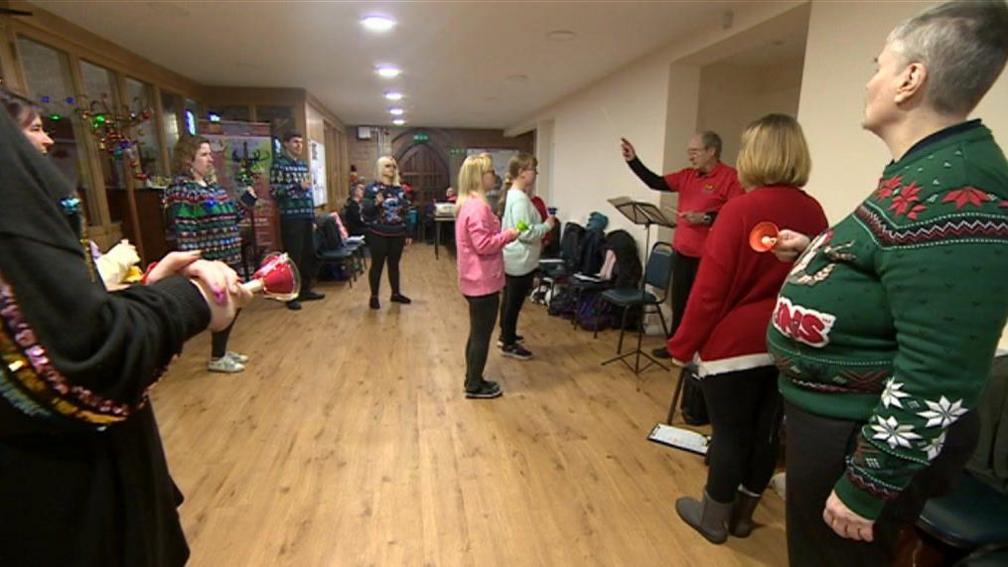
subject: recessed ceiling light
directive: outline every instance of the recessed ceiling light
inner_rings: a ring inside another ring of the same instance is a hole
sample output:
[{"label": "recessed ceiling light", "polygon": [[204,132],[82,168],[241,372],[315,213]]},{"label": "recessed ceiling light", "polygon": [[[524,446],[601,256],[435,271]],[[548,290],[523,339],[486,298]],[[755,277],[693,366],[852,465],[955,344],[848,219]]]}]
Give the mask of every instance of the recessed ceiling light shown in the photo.
[{"label": "recessed ceiling light", "polygon": [[407,122],[403,119],[400,118],[393,120],[393,124],[397,126],[401,126],[405,124]]},{"label": "recessed ceiling light", "polygon": [[397,77],[403,72],[398,68],[394,66],[388,65],[380,65],[376,67],[376,71],[379,76],[390,79]]},{"label": "recessed ceiling light", "polygon": [[573,31],[569,30],[554,30],[547,33],[547,38],[552,41],[561,42],[571,41],[577,37],[577,33]]},{"label": "recessed ceiling light", "polygon": [[370,15],[361,19],[361,23],[367,30],[375,32],[385,32],[391,30],[397,23],[392,19],[384,16],[376,15]]},{"label": "recessed ceiling light", "polygon": [[393,115],[394,116],[400,116],[404,114],[405,112],[403,108],[399,107],[393,107],[389,109],[389,113]]},{"label": "recessed ceiling light", "polygon": [[390,91],[385,93],[384,97],[388,100],[393,101],[397,101],[402,99],[404,95],[400,92],[394,91]]}]

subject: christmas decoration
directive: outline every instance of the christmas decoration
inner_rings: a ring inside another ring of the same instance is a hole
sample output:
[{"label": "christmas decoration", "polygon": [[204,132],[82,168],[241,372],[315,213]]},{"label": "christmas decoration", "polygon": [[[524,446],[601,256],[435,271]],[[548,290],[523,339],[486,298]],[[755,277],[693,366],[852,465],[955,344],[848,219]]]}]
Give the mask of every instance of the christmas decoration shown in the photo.
[{"label": "christmas decoration", "polygon": [[244,142],[243,151],[243,155],[239,156],[236,150],[232,151],[231,162],[236,165],[234,179],[238,187],[251,187],[255,185],[256,181],[264,172],[264,163],[268,158],[257,149],[250,155],[249,153],[248,142]]},{"label": "christmas decoration", "polygon": [[[116,110],[110,103],[107,95],[103,93],[99,100],[87,101],[87,97],[81,96],[76,99],[81,103],[75,110],[97,141],[99,150],[107,152],[118,160],[126,159],[135,179],[146,182],[147,176],[142,170],[136,147],[138,137],[143,133],[138,127],[152,117],[152,110],[148,107],[141,108],[140,100],[135,98],[136,111],[125,105]],[[67,97],[66,101],[71,105],[74,97]]]}]

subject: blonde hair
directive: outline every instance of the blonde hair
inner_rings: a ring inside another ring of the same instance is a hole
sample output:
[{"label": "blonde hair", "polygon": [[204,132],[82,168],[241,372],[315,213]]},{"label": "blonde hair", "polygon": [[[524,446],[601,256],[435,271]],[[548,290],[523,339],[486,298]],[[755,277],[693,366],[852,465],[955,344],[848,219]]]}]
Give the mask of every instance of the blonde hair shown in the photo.
[{"label": "blonde hair", "polygon": [[[183,136],[176,144],[173,151],[172,162],[172,172],[176,175],[188,177],[193,177],[192,172],[192,164],[200,147],[204,144],[210,144],[210,140],[201,136]],[[215,182],[215,170],[211,164],[211,171],[203,178],[208,182]]]},{"label": "blonde hair", "polygon": [[801,188],[807,183],[811,168],[811,159],[806,140],[800,125],[793,117],[782,114],[769,114],[750,124],[743,133],[741,142],[742,146],[736,164],[740,183],[747,188],[771,185],[791,185]]},{"label": "blonde hair", "polygon": [[400,172],[396,160],[391,156],[380,156],[376,162],[375,170],[376,180],[379,182],[383,182],[384,177],[382,172],[385,164],[390,162],[396,165],[396,167],[393,182],[393,186],[401,186]]},{"label": "blonde hair", "polygon": [[455,209],[456,215],[465,202],[471,198],[486,199],[486,190],[483,186],[482,178],[484,173],[493,170],[493,163],[491,155],[487,153],[482,153],[466,157],[460,169],[458,179],[458,194]]}]

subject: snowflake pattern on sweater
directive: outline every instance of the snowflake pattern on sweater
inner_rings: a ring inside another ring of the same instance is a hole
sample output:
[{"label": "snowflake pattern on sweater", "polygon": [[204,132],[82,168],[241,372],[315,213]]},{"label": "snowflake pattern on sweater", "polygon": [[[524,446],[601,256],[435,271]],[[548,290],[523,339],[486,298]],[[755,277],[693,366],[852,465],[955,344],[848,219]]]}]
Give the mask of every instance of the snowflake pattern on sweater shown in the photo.
[{"label": "snowflake pattern on sweater", "polygon": [[[781,392],[791,403],[818,415],[864,421],[856,448],[848,458],[847,472],[835,485],[837,494],[851,510],[867,518],[877,518],[885,502],[898,496],[916,474],[941,453],[949,427],[974,407],[990,372],[993,355],[1008,315],[1008,298],[1001,287],[1008,278],[1008,207],[1008,163],[988,130],[977,122],[959,125],[921,145],[887,167],[874,191],[853,213],[814,241],[798,262],[780,294],[767,342],[782,372]],[[823,335],[820,342],[802,340],[811,330]]]},{"label": "snowflake pattern on sweater", "polygon": [[282,218],[289,218],[314,219],[314,206],[313,195],[311,187],[305,188],[301,184],[310,178],[309,166],[303,161],[292,158],[284,152],[274,158],[270,171],[270,177],[271,195],[276,203]]}]

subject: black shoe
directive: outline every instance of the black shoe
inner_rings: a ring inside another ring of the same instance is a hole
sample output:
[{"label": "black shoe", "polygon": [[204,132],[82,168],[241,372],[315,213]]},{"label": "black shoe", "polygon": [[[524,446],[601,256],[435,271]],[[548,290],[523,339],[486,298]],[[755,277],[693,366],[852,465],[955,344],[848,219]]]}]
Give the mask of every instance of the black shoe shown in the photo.
[{"label": "black shoe", "polygon": [[521,360],[528,360],[533,357],[533,353],[517,343],[516,344],[504,346],[501,351],[503,356],[509,357]]},{"label": "black shoe", "polygon": [[306,290],[301,292],[298,298],[301,301],[307,301],[320,300],[326,297],[324,293],[315,292],[310,290]]},{"label": "black shoe", "polygon": [[502,395],[502,391],[497,383],[493,381],[484,381],[478,389],[472,391],[466,390],[465,396],[469,399],[490,399],[499,397]]},{"label": "black shoe", "polygon": [[[524,342],[524,337],[520,335],[516,335],[515,338],[515,342],[520,344]],[[502,348],[504,347],[504,343],[503,338],[498,338],[497,343],[496,343],[498,348]]]},{"label": "black shoe", "polygon": [[655,348],[652,352],[652,356],[659,359],[670,359],[671,357],[666,347],[662,346],[663,347]]},{"label": "black shoe", "polygon": [[404,304],[409,304],[412,302],[411,299],[401,294],[394,294],[389,298],[392,302]]},{"label": "black shoe", "polygon": [[297,299],[286,302],[286,307],[291,310],[299,310],[302,308],[301,304]]},{"label": "black shoe", "polygon": [[377,296],[371,296],[369,303],[370,308],[375,310],[380,309],[380,302]]}]

